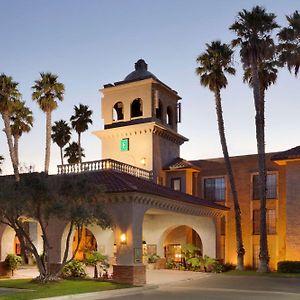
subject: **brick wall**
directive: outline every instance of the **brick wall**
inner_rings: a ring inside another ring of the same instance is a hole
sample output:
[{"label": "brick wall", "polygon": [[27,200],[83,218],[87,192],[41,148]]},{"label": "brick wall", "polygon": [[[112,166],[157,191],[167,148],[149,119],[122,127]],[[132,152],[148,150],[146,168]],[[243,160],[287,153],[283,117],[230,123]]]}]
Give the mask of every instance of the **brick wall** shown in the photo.
[{"label": "brick wall", "polygon": [[136,285],[142,285],[146,284],[146,269],[144,265],[131,266],[121,265],[114,265],[113,268],[113,280],[119,283],[126,283]]}]

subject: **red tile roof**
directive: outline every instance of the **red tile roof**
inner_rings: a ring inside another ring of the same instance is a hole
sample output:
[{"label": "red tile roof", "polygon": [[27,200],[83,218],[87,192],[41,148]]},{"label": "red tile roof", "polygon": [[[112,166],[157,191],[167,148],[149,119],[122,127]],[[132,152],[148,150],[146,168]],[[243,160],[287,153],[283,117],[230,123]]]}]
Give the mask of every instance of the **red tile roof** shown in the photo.
[{"label": "red tile roof", "polygon": [[175,159],[169,164],[162,169],[166,170],[179,169],[192,168],[198,170],[200,170],[200,167],[190,162],[179,157]]},{"label": "red tile roof", "polygon": [[300,146],[299,146],[292,148],[288,150],[280,152],[276,154],[271,157],[271,160],[275,161],[282,160],[293,159],[300,158]]}]

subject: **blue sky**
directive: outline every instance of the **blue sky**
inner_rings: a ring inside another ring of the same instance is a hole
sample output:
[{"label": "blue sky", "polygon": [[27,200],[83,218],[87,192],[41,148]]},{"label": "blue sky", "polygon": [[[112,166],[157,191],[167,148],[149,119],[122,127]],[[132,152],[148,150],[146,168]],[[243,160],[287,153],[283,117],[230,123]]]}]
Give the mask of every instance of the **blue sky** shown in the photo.
[{"label": "blue sky", "polygon": [[[33,164],[38,172],[43,169],[44,147],[45,116],[31,100],[31,86],[39,76],[39,72],[50,71],[57,74],[66,87],[65,99],[53,114],[53,121],[60,119],[69,119],[73,111],[73,106],[82,103],[89,105],[93,111],[93,126],[82,138],[87,160],[101,159],[101,143],[90,131],[102,129],[99,88],[104,84],[121,80],[133,70],[134,63],[140,58],[145,59],[151,72],[168,85],[179,92],[182,98],[182,122],[179,126],[179,131],[191,140],[181,147],[181,156],[187,159],[198,159],[222,156],[218,134],[212,93],[200,86],[199,81],[195,73],[197,55],[203,51],[206,43],[216,39],[228,42],[235,36],[228,29],[241,9],[250,9],[255,5],[261,5],[278,16],[277,21],[280,25],[286,26],[285,16],[300,8],[300,0],[270,1],[229,1],[154,0],[150,1],[120,0],[103,1],[99,0],[79,1],[13,0],[7,1],[1,0],[0,20],[1,28],[0,71],[12,76],[20,85],[20,89],[27,104],[33,110],[35,121],[33,130],[22,137],[20,144],[20,162],[28,165]],[[266,150],[270,152],[284,150],[299,144],[300,78],[294,78],[285,70],[280,70],[277,83],[266,93]],[[231,155],[256,153],[253,100],[251,90],[242,81],[242,71],[237,52],[234,59],[238,75],[229,79],[228,88],[222,92],[226,132]],[[4,132],[0,136],[0,154],[5,155],[4,173],[11,173],[10,163]],[[51,171],[55,173],[59,158],[58,146],[52,145]]]}]

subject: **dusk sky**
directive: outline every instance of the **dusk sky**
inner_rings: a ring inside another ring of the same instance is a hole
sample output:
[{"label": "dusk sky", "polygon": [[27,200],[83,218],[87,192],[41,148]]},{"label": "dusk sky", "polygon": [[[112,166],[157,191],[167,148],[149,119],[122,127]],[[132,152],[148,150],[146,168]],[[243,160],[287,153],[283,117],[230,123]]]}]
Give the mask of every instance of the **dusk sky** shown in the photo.
[{"label": "dusk sky", "polygon": [[[101,96],[98,90],[105,84],[123,80],[133,69],[134,63],[142,57],[148,64],[148,70],[169,86],[176,90],[182,98],[182,122],[179,126],[179,133],[191,139],[181,147],[181,157],[188,159],[201,159],[222,156],[217,127],[213,94],[207,89],[200,86],[199,79],[195,74],[196,58],[205,48],[205,44],[217,39],[229,43],[235,36],[228,29],[243,8],[250,9],[255,5],[261,5],[278,16],[277,21],[282,27],[287,25],[285,17],[300,8],[300,0],[271,1],[230,0],[200,1],[155,0],[149,1],[137,0],[115,1],[42,0],[10,1],[0,0],[1,45],[0,50],[0,72],[12,76],[18,83],[24,99],[34,114],[34,127],[29,134],[24,134],[20,142],[20,164],[34,165],[36,171],[43,171],[45,140],[45,115],[31,99],[31,87],[41,72],[51,71],[59,76],[59,80],[65,84],[66,91],[64,100],[53,114],[53,121],[61,119],[69,120],[73,112],[73,106],[81,103],[89,105],[93,112],[93,126],[83,135],[82,145],[85,150],[86,161],[101,159],[101,143],[91,132],[103,128],[100,107]],[[299,145],[300,78],[296,78],[283,68],[279,73],[277,83],[268,90],[266,96],[266,151],[270,152],[284,150]],[[230,155],[252,154],[256,152],[253,97],[251,89],[242,81],[242,71],[238,51],[235,56],[236,77],[230,77],[227,89],[222,91],[225,124]],[[4,175],[12,172],[5,134],[0,133],[0,155],[5,156]],[[60,163],[59,156],[59,147],[52,145],[50,169],[52,173],[56,173],[56,165]],[[73,139],[78,139],[74,132]],[[1,119],[0,126],[4,127]]]}]

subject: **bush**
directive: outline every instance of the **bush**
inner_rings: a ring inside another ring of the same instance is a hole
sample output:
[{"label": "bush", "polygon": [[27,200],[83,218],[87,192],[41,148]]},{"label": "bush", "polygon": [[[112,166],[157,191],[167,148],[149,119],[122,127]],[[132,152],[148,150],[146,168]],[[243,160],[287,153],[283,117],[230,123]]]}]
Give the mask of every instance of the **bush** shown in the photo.
[{"label": "bush", "polygon": [[85,278],[87,274],[86,274],[83,263],[77,260],[72,260],[72,261],[65,265],[63,270],[62,273],[62,277],[67,278],[71,277],[80,278]]},{"label": "bush", "polygon": [[12,254],[8,254],[5,259],[5,262],[7,269],[11,271],[11,275],[13,276],[13,272],[20,266],[21,266],[22,262],[22,258],[16,255]]},{"label": "bush", "polygon": [[148,263],[156,263],[156,262],[160,257],[158,255],[154,254],[150,255],[148,257]]},{"label": "bush", "polygon": [[284,273],[300,273],[300,261],[279,261],[277,267],[277,272]]}]

